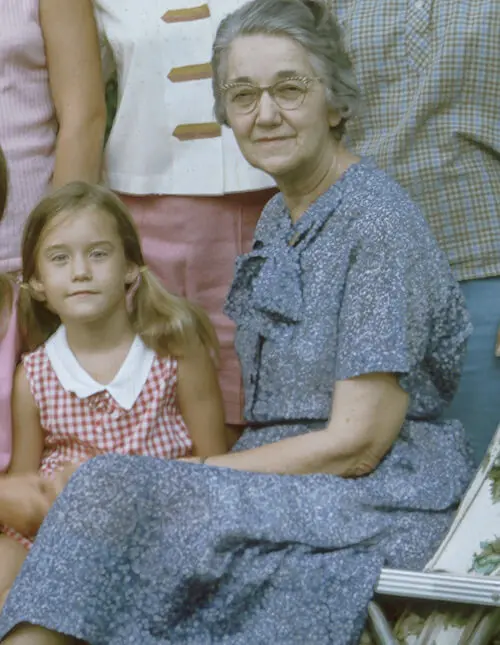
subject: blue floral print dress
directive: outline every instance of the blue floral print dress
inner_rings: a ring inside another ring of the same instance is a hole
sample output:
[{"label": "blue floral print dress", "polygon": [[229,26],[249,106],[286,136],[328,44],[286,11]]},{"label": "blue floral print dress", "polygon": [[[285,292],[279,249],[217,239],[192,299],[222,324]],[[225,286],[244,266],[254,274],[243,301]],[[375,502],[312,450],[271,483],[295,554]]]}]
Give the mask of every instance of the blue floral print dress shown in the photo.
[{"label": "blue floral print dress", "polygon": [[265,208],[255,234],[253,250],[239,259],[226,310],[237,323],[237,345],[244,377],[248,427],[235,449],[255,447],[326,426],[336,381],[374,372],[395,372],[411,398],[407,418],[391,450],[371,475],[351,480],[324,474],[288,476],[250,473],[137,456],[96,457],[78,470],[49,514],[9,596],[0,621],[0,636],[21,622],[31,622],[78,637],[94,645],[310,645],[357,644],[364,625],[367,607],[382,566],[421,568],[442,539],[471,475],[471,463],[461,424],[439,418],[456,390],[470,326],[459,288],[422,215],[403,190],[367,158],[355,164],[293,224],[281,195],[275,196]]}]

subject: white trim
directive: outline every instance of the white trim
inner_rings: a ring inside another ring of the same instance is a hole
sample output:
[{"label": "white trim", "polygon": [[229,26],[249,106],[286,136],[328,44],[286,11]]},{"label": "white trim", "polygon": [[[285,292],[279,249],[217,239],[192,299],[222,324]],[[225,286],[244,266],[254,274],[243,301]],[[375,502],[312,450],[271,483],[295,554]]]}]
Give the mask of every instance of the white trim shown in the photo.
[{"label": "white trim", "polygon": [[100,392],[107,391],[121,407],[128,410],[132,408],[147,380],[155,357],[155,352],[146,346],[140,337],[136,336],[125,359],[116,375],[110,383],[105,385],[96,381],[79,363],[68,344],[65,328],[62,324],[46,343],[45,348],[48,358],[57,377],[64,389],[75,394],[81,399],[86,398]]},{"label": "white trim", "polygon": [[426,572],[418,572],[383,568],[375,592],[380,595],[443,601],[496,607],[500,607],[500,578],[474,575],[457,575],[448,573]]}]

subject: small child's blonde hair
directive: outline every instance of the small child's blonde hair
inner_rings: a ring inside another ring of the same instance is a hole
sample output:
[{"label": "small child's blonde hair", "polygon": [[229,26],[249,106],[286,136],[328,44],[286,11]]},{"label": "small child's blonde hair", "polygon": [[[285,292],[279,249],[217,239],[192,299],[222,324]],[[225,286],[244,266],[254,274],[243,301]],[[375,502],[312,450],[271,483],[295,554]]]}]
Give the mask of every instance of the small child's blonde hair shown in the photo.
[{"label": "small child's blonde hair", "polygon": [[77,213],[90,207],[110,216],[113,220],[122,243],[126,260],[140,268],[139,285],[132,285],[132,304],[130,317],[134,330],[143,340],[145,344],[161,355],[182,355],[191,341],[199,339],[214,357],[218,354],[218,341],[212,325],[206,313],[198,306],[168,292],[150,270],[146,267],[137,229],[127,208],[113,192],[101,186],[76,181],[68,184],[43,199],[30,214],[24,229],[22,245],[23,281],[19,297],[19,322],[27,344],[31,350],[47,340],[61,323],[57,314],[51,311],[41,302],[34,298],[29,285],[31,279],[36,276],[38,251],[47,226],[60,212]]}]

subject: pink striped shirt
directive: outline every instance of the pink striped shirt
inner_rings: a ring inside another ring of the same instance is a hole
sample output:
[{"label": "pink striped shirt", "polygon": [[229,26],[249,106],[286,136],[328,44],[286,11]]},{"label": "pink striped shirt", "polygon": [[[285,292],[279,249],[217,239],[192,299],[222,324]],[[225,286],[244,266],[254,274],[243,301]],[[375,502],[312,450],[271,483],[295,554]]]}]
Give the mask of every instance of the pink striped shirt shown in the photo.
[{"label": "pink striped shirt", "polygon": [[20,269],[20,241],[23,227],[29,213],[46,191],[53,172],[57,123],[54,107],[50,92],[43,37],[39,19],[39,0],[16,0],[0,2],[0,143],[5,153],[10,174],[9,198],[5,215],[0,225],[0,271],[11,271]]}]

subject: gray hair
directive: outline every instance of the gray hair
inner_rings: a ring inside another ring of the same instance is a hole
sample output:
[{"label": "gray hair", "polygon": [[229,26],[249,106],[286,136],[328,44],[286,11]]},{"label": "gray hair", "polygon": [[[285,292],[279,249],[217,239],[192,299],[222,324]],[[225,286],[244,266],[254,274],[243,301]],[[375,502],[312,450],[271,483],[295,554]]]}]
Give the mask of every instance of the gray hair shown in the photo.
[{"label": "gray hair", "polygon": [[340,139],[344,133],[346,121],[358,113],[360,106],[359,92],[355,79],[351,61],[344,48],[341,30],[334,17],[327,0],[251,0],[222,20],[218,28],[212,50],[212,61],[214,104],[215,117],[219,123],[228,125],[226,111],[220,86],[225,82],[228,51],[234,40],[241,36],[257,34],[285,36],[292,39],[304,47],[309,56],[312,67],[324,84],[328,106],[342,116],[342,120],[332,131],[336,138]]}]

